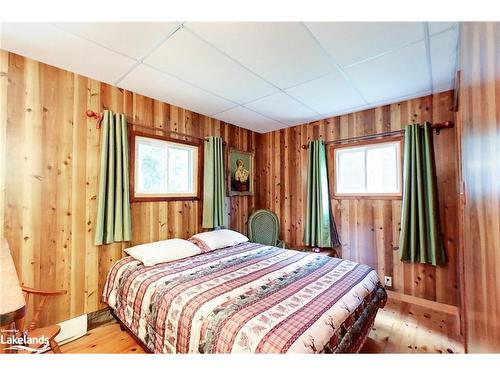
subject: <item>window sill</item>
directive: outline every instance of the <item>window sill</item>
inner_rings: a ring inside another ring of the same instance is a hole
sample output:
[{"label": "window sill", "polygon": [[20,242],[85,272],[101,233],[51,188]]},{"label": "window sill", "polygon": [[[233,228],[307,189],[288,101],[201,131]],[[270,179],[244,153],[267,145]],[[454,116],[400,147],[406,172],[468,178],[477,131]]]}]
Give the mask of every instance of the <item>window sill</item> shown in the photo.
[{"label": "window sill", "polygon": [[201,199],[197,196],[190,196],[188,197],[183,196],[179,197],[141,197],[131,198],[130,201],[131,203],[152,202],[176,201],[197,201]]},{"label": "window sill", "polygon": [[402,196],[400,195],[347,195],[334,195],[331,199],[338,200],[402,200]]}]

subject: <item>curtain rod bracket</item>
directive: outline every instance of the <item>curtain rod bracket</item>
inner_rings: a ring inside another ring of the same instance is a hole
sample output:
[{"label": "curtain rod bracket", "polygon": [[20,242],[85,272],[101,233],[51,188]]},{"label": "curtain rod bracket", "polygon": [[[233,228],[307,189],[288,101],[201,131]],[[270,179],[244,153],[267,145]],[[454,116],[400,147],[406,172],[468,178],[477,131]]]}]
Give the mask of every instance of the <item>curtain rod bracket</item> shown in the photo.
[{"label": "curtain rod bracket", "polygon": [[102,120],[103,118],[103,113],[97,113],[91,110],[87,110],[86,112],[86,116],[90,118],[94,118],[97,119],[96,129],[100,129]]},{"label": "curtain rod bracket", "polygon": [[446,121],[442,123],[436,123],[431,125],[431,128],[435,130],[436,131],[436,135],[439,135],[441,130],[443,129],[452,128],[454,127],[454,122],[452,121]]},{"label": "curtain rod bracket", "polygon": [[[173,134],[180,137],[195,139],[201,142],[207,139],[202,138],[192,135],[175,131],[156,128],[130,122],[129,121],[129,125],[136,128],[141,128],[150,131],[160,131],[164,133]],[[97,119],[96,129],[100,129],[103,118],[103,113],[97,113],[91,110],[87,110],[85,113],[87,117]],[[224,140],[222,145],[226,146],[227,144]],[[189,121],[189,116],[187,118]]]}]

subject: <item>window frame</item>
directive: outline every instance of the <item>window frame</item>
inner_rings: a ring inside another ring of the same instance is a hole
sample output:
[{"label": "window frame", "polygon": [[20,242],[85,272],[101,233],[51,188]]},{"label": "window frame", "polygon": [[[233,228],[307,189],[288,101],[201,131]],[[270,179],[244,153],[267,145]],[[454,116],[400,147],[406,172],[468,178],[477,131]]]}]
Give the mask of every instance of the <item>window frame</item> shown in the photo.
[{"label": "window frame", "polygon": [[[403,188],[403,153],[404,139],[403,135],[397,135],[393,136],[372,139],[333,145],[333,198],[338,200],[347,199],[354,199],[395,200],[402,200]],[[382,143],[396,143],[400,146],[398,147],[399,157],[398,169],[399,179],[399,191],[395,193],[337,193],[337,151],[340,149],[357,147],[377,144]]]},{"label": "window frame", "polygon": [[[163,135],[151,134],[145,132],[135,131],[130,131],[129,138],[129,160],[129,181],[130,203],[141,202],[181,201],[194,201],[201,200],[203,187],[202,171],[203,161],[203,142],[194,142],[185,140]],[[136,171],[136,167],[135,163],[136,159],[136,137],[148,138],[173,143],[195,147],[196,149],[194,165],[194,176],[193,181],[196,193],[192,195],[178,194],[177,193],[151,196],[136,196],[135,185]]]}]

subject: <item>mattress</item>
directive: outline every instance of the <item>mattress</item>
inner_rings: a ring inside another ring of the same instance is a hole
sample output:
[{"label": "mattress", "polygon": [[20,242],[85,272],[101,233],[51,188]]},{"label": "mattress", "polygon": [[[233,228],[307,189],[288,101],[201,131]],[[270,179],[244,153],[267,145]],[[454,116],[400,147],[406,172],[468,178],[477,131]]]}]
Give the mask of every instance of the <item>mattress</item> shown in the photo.
[{"label": "mattress", "polygon": [[[102,297],[119,319],[144,345],[150,351],[156,353],[315,353],[339,351],[339,346],[358,350],[367,336],[377,310],[371,303],[380,287],[378,274],[370,266],[309,252],[303,252],[246,242],[238,245],[170,262],[148,267],[131,257],[125,257],[114,264],[108,275]],[[358,319],[364,315],[366,322],[361,324]],[[357,321],[358,327],[351,330]]]}]

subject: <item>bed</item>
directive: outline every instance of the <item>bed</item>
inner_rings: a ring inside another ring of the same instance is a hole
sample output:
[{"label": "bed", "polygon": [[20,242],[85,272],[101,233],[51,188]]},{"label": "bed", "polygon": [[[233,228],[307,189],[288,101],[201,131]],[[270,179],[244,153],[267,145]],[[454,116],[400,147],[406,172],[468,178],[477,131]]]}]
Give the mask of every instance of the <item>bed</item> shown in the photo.
[{"label": "bed", "polygon": [[357,353],[363,345],[373,324],[378,308],[385,306],[386,294],[375,271],[366,265],[309,252],[290,250],[247,242],[190,257],[152,266],[146,266],[129,256],[117,261],[109,271],[103,293],[103,298],[121,324],[135,336],[149,352],[160,353]]}]

